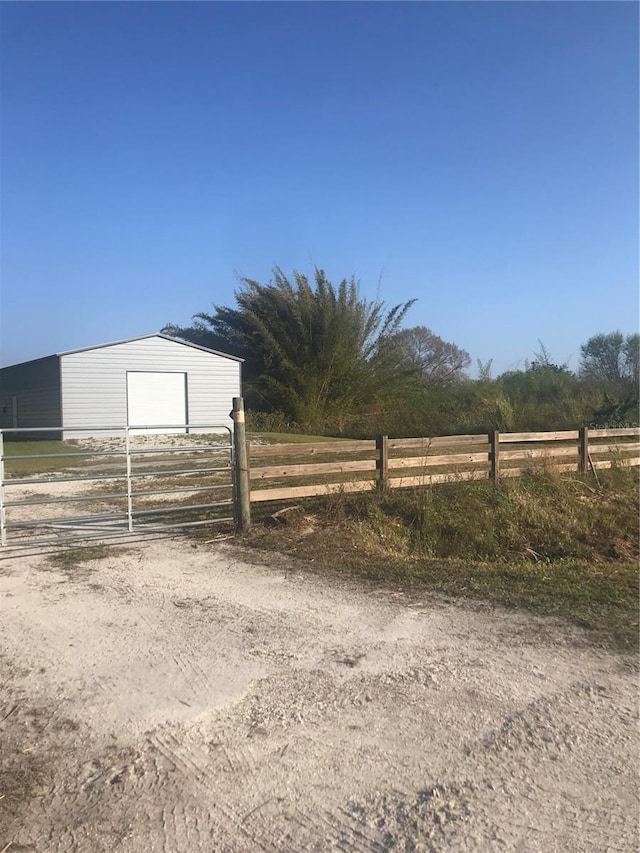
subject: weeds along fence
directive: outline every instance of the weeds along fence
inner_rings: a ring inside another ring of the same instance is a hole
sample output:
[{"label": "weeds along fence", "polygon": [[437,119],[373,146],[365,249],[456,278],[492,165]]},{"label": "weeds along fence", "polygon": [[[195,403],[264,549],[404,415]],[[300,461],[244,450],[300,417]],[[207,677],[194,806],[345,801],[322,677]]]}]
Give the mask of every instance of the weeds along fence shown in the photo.
[{"label": "weeds along fence", "polygon": [[640,428],[598,430],[584,429],[553,432],[494,433],[479,435],[462,435],[430,438],[394,439],[382,436],[375,440],[326,442],[284,445],[250,445],[248,449],[248,476],[251,503],[292,499],[331,494],[337,491],[356,492],[371,490],[382,485],[388,488],[414,487],[467,480],[489,480],[496,483],[503,478],[546,472],[569,472],[584,473],[614,466],[640,466]]}]

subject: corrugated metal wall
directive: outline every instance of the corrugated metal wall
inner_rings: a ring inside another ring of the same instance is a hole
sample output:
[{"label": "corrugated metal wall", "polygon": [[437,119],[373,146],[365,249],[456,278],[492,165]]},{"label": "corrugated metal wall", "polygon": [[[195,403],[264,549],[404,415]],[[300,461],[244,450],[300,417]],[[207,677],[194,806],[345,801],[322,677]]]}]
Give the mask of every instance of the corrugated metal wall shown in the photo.
[{"label": "corrugated metal wall", "polygon": [[[233,397],[240,395],[240,362],[160,337],[150,337],[62,355],[61,360],[63,421],[65,427],[106,426],[124,426],[127,422],[127,394],[126,371],[183,371],[187,373],[189,423],[202,423],[231,424],[229,416]],[[79,436],[79,433],[68,433],[65,437]]]},{"label": "corrugated metal wall", "polygon": [[[5,429],[31,427],[49,427],[62,425],[59,360],[56,355],[4,368],[0,372],[0,400],[1,428]],[[13,423],[14,415],[14,404],[17,411],[17,424]]]}]

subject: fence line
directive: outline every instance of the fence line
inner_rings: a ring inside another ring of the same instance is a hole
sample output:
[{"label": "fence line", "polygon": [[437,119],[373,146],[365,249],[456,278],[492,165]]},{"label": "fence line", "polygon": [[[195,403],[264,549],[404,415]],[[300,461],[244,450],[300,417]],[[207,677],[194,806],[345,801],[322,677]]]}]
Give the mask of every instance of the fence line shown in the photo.
[{"label": "fence line", "polygon": [[491,433],[487,434],[395,439],[382,436],[375,440],[357,441],[348,440],[300,444],[249,446],[250,502],[254,503],[326,495],[336,491],[355,492],[370,490],[384,484],[392,489],[470,480],[489,480],[496,483],[503,477],[515,477],[546,470],[583,473],[602,468],[640,465],[640,428],[597,430],[586,428],[548,432]]},{"label": "fence line", "polygon": [[[118,429],[124,446],[114,450],[86,449],[57,453],[5,454],[0,430],[0,547],[32,538],[35,528],[53,532],[52,542],[79,525],[81,535],[92,529],[100,536],[134,528],[134,521],[174,514],[174,524],[162,522],[162,528],[192,526],[231,519],[216,517],[228,507],[242,531],[250,527],[250,504],[327,495],[337,491],[356,493],[383,487],[396,489],[462,481],[487,480],[497,484],[501,479],[547,470],[587,474],[600,468],[640,465],[640,428],[507,433],[393,439],[383,436],[369,440],[351,440],[279,445],[249,445],[246,440],[242,398],[233,398],[233,437],[227,427],[218,427],[229,435],[225,445],[178,447],[131,446],[128,426]],[[122,511],[43,518],[34,521],[12,517],[23,508],[61,504],[78,505],[119,500]],[[84,485],[88,480],[115,487],[115,491],[48,496],[27,494],[15,496],[11,487],[73,483]],[[7,476],[7,467],[26,459],[44,459],[53,456],[66,462],[56,476]],[[70,457],[91,458],[91,467],[77,473],[63,470],[76,465]],[[209,510],[207,519],[177,521],[184,512]],[[172,496],[161,506],[140,505],[142,500],[163,495]],[[5,430],[10,435],[43,433],[42,429]],[[184,504],[177,499],[180,492],[196,502]],[[199,492],[208,494],[206,502],[196,500]],[[166,475],[178,481],[161,483]],[[186,425],[201,429],[215,425]],[[199,454],[204,454],[205,465],[200,465]]]}]

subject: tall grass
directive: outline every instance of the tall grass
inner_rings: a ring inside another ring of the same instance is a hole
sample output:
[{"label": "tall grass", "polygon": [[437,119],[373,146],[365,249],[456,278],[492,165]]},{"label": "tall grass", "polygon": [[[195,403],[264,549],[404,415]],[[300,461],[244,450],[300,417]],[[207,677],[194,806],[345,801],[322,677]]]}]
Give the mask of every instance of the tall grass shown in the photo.
[{"label": "tall grass", "polygon": [[[340,421],[325,417],[323,434],[355,438],[371,438],[383,433],[397,438],[489,432],[494,429],[502,431],[549,431],[578,428],[591,422],[636,425],[640,420],[637,393],[630,394],[610,384],[585,381],[564,371],[551,369],[540,371],[516,371],[496,379],[467,380],[450,386],[417,388],[405,391],[401,399],[376,400],[367,405],[349,408],[341,414]],[[266,413],[248,410],[247,416],[249,428],[260,431],[299,432],[303,429],[283,412]]]},{"label": "tall grass", "polygon": [[601,481],[601,487],[575,477],[563,477],[550,473],[503,481],[498,488],[487,482],[463,482],[413,490],[389,490],[382,496],[368,497],[371,516],[399,520],[407,538],[407,549],[422,556],[483,560],[508,560],[613,559],[637,556],[637,504],[635,488],[636,474],[630,471],[616,470]]}]

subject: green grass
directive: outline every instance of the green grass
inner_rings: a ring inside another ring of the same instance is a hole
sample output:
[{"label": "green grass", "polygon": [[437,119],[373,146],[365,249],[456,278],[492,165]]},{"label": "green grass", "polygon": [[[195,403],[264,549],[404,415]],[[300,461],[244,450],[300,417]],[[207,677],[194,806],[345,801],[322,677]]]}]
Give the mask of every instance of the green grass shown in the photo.
[{"label": "green grass", "polygon": [[451,596],[488,600],[505,606],[525,608],[539,614],[568,619],[590,630],[593,640],[632,650],[638,645],[638,473],[627,470],[600,472],[600,489],[592,479],[543,475],[505,481],[497,488],[482,482],[442,485],[421,489],[389,490],[383,493],[339,494],[324,500],[316,499],[274,519],[274,506],[263,505],[253,514],[257,522],[247,539],[254,544],[294,554],[324,571],[344,573],[374,583],[409,590],[432,590]]},{"label": "green grass", "polygon": [[[79,453],[81,449],[76,441],[68,441],[44,440],[40,441],[4,441],[4,455],[5,475],[9,478],[16,477],[27,477],[47,473],[69,471],[86,468],[92,451],[89,447],[83,446],[82,451],[86,450],[88,454],[76,457],[58,458],[60,454],[69,453]],[[11,458],[18,456],[35,456],[47,454],[47,458],[37,458],[15,459]]]},{"label": "green grass", "polygon": [[246,433],[249,440],[259,440],[271,444],[311,443],[330,442],[347,440],[334,437],[280,432],[259,432],[251,431]]},{"label": "green grass", "polygon": [[79,451],[78,441],[70,440],[65,441],[55,440],[29,441],[4,441],[4,452],[5,456],[10,457],[18,455],[35,454],[56,454]]},{"label": "green grass", "polygon": [[474,599],[486,599],[502,605],[527,609],[542,615],[566,618],[591,631],[594,639],[631,649],[636,647],[638,636],[638,567],[632,563],[593,563],[587,560],[567,559],[544,563],[521,561],[491,563],[450,559],[442,561],[432,559],[409,562],[395,559],[392,563],[356,566],[356,571],[374,582],[394,582],[403,586],[427,588],[449,595]]}]

